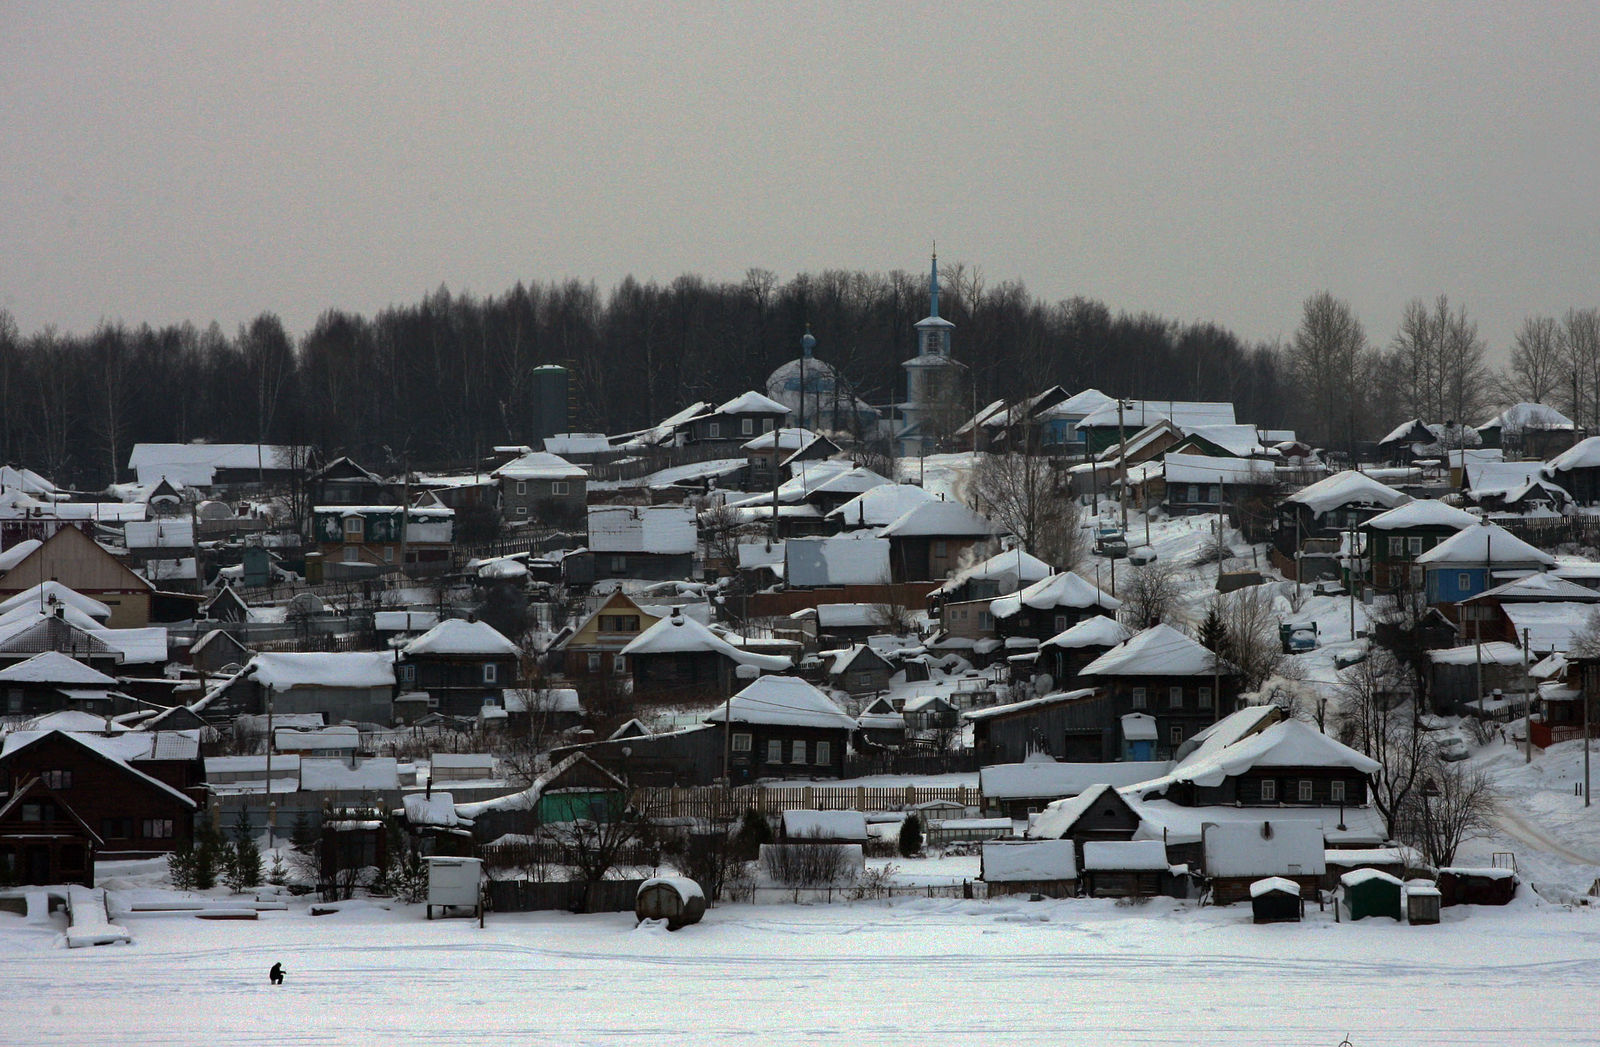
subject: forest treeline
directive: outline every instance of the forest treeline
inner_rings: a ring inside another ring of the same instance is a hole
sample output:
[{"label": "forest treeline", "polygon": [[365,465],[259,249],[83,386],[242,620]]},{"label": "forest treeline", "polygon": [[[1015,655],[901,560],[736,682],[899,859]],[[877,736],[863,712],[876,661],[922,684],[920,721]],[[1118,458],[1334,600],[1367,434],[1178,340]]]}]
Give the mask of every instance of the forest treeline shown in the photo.
[{"label": "forest treeline", "polygon": [[[495,444],[527,441],[532,422],[532,371],[548,362],[570,367],[575,388],[573,430],[617,433],[643,428],[697,400],[717,401],[764,384],[774,367],[797,356],[807,325],[817,340],[816,356],[838,368],[870,403],[888,403],[904,397],[902,361],[915,353],[914,324],[929,312],[926,274],[827,271],[782,281],[766,270],[751,270],[743,281],[718,283],[687,275],[663,285],[626,279],[606,293],[590,283],[519,284],[504,294],[481,297],[440,291],[369,317],[330,309],[298,338],[267,312],[230,334],[217,327],[104,325],[89,334],[23,333],[0,312],[0,460],[27,465],[62,483],[89,490],[126,477],[127,454],[134,442],[209,440],[309,443],[328,456],[343,453],[381,471],[466,464]],[[1089,299],[1041,302],[1016,281],[987,285],[973,268],[957,265],[941,269],[941,313],[957,324],[955,355],[971,367],[976,401],[1025,396],[1054,383],[1130,396],[1234,401],[1241,418],[1276,427],[1288,423],[1284,367],[1273,348],[1248,345],[1220,326],[1121,314]]]}]

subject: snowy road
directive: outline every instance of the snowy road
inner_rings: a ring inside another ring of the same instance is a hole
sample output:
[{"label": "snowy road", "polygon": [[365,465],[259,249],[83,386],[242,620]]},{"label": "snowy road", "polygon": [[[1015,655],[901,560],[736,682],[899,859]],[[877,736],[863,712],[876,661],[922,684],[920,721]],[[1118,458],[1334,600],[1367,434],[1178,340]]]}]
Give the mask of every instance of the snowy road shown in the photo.
[{"label": "snowy road", "polygon": [[[1164,901],[1130,909],[1091,900],[1054,903],[928,901],[896,905],[732,907],[713,911],[702,925],[674,934],[634,927],[630,916],[503,916],[481,931],[467,921],[424,922],[416,912],[355,912],[314,919],[299,912],[231,925],[168,917],[133,921],[134,946],[72,951],[54,949],[48,932],[0,913],[0,982],[8,991],[0,1042],[18,1044],[689,1044],[1254,1044],[1335,1046],[1347,1033],[1357,1047],[1403,1044],[1600,1044],[1588,1001],[1600,947],[1600,916],[1526,902],[1507,910],[1452,910],[1440,927],[1411,928],[1385,920],[1341,925],[1314,911],[1306,924],[1253,927],[1246,908],[1198,910]],[[264,975],[275,959],[289,969],[288,985],[273,990]]]}]

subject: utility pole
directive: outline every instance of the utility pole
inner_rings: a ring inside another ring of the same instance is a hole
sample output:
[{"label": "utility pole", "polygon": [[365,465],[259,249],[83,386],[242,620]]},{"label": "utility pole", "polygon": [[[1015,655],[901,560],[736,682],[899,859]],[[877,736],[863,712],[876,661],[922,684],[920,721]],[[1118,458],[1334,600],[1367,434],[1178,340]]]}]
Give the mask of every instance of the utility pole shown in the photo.
[{"label": "utility pole", "polygon": [[1127,523],[1127,496],[1128,472],[1126,438],[1124,419],[1125,400],[1118,398],[1118,417],[1119,439],[1118,459],[1120,476],[1119,493],[1122,540],[1126,543]]},{"label": "utility pole", "polygon": [[[1592,699],[1589,687],[1585,686],[1580,689],[1583,696],[1584,715],[1583,719],[1585,748],[1584,749],[1584,807],[1589,807],[1591,803],[1590,794],[1591,777],[1590,772],[1590,706]],[[1585,677],[1592,676],[1591,672],[1584,672]]]},{"label": "utility pole", "polygon": [[1474,620],[1475,662],[1475,682],[1480,719],[1484,712],[1483,687],[1482,680],[1481,621]]},{"label": "utility pole", "polygon": [[1531,693],[1529,671],[1529,651],[1530,629],[1525,627],[1523,631],[1522,643],[1523,663],[1523,690],[1525,721],[1525,763],[1531,763]]},{"label": "utility pole", "polygon": [[265,772],[266,782],[268,849],[275,848],[276,803],[273,797],[271,772],[272,764],[272,753],[274,742],[273,730],[274,686],[268,682],[266,687],[267,729],[266,765]]}]

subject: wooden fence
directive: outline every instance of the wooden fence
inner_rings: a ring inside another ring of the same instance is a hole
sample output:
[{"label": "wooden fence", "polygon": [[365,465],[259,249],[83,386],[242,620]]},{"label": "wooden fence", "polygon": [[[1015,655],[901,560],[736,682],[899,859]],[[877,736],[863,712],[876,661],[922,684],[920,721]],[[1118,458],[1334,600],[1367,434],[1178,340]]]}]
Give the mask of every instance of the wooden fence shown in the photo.
[{"label": "wooden fence", "polygon": [[788,810],[857,810],[867,812],[901,811],[917,804],[938,800],[952,801],[973,807],[982,807],[982,793],[977,787],[919,787],[809,786],[797,787],[739,787],[729,790],[719,787],[676,788],[647,790],[641,805],[652,817],[735,820],[751,809],[767,815],[776,815]]},{"label": "wooden fence", "polygon": [[581,882],[544,882],[524,880],[489,880],[486,886],[489,910],[495,912],[520,912],[554,910],[593,913],[634,911],[638,890],[645,880],[609,880],[587,885]]}]

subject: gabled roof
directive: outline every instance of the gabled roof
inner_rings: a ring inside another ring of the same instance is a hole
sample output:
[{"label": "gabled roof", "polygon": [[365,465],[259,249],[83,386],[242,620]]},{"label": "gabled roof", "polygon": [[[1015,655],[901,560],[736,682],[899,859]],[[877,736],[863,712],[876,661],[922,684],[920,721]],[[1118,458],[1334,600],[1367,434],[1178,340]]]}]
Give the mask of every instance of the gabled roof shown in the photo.
[{"label": "gabled roof", "polygon": [[789,586],[806,587],[849,585],[875,585],[887,582],[890,577],[890,543],[884,539],[844,537],[813,537],[788,539],[784,545],[785,580]]},{"label": "gabled roof", "polygon": [[367,688],[393,686],[395,682],[393,655],[388,652],[275,652],[256,654],[245,667],[244,675],[253,677],[260,684],[273,687],[280,692],[296,686]]},{"label": "gabled roof", "polygon": [[1552,476],[1559,472],[1600,467],[1600,436],[1592,436],[1581,441],[1554,457],[1546,464],[1545,471]]},{"label": "gabled roof", "polygon": [[837,675],[847,671],[858,662],[864,659],[868,661],[873,668],[892,668],[889,662],[875,650],[866,644],[858,644],[837,652],[834,656],[829,669],[830,675]]},{"label": "gabled roof", "polygon": [[1256,426],[1246,424],[1204,425],[1185,427],[1186,438],[1193,437],[1216,446],[1231,456],[1246,458],[1266,453]]},{"label": "gabled roof", "polygon": [[1082,815],[1092,807],[1103,801],[1116,807],[1132,810],[1129,804],[1110,783],[1097,783],[1087,787],[1076,796],[1052,802],[1042,811],[1028,828],[1027,836],[1037,839],[1059,839],[1067,834]]},{"label": "gabled roof", "polygon": [[459,817],[473,819],[488,811],[533,810],[537,808],[540,799],[548,789],[561,787],[561,780],[568,775],[582,773],[595,787],[613,791],[626,790],[626,783],[582,752],[573,752],[538,777],[526,788],[517,792],[483,801],[456,804],[456,812]]},{"label": "gabled roof", "polygon": [[1600,602],[1600,591],[1586,587],[1551,572],[1541,572],[1528,575],[1482,592],[1461,602],[1465,603],[1488,599],[1498,599],[1506,603],[1521,602],[1562,602],[1591,603]]},{"label": "gabled roof", "polygon": [[1120,601],[1103,591],[1074,572],[1070,571],[1052,575],[1028,586],[1019,592],[997,598],[990,603],[990,611],[994,617],[1002,619],[1013,617],[1025,607],[1045,611],[1061,608],[1085,609],[1095,607],[1114,612],[1120,607]]},{"label": "gabled roof", "polygon": [[4,822],[29,795],[40,794],[48,796],[56,802],[58,809],[64,811],[89,839],[98,847],[104,846],[104,840],[77,812],[69,800],[44,784],[42,779],[36,776],[26,780],[4,803],[0,803],[0,823]]},{"label": "gabled roof", "polygon": [[1025,552],[1019,546],[995,555],[959,571],[930,595],[951,594],[971,580],[999,580],[1002,585],[1009,589],[1025,586],[1049,577],[1053,572],[1051,565]]},{"label": "gabled roof", "polygon": [[788,414],[790,408],[754,390],[750,390],[735,397],[718,406],[712,414]]},{"label": "gabled roof", "polygon": [[876,485],[829,513],[828,518],[837,518],[846,528],[863,527],[882,527],[894,522],[917,505],[934,501],[934,497],[921,487],[907,484],[889,484]]},{"label": "gabled roof", "polygon": [[951,501],[928,501],[910,509],[883,529],[879,534],[886,538],[931,537],[987,537],[998,533],[997,527],[990,520],[962,504]]},{"label": "gabled roof", "polygon": [[1398,425],[1378,442],[1380,446],[1390,444],[1402,442],[1421,443],[1432,443],[1436,435],[1418,418],[1413,418]]},{"label": "gabled roof", "polygon": [[1068,649],[1087,647],[1113,647],[1126,641],[1132,635],[1128,628],[1114,618],[1103,615],[1094,615],[1076,624],[1044,642],[1041,646]]},{"label": "gabled roof", "polygon": [[512,480],[575,480],[588,478],[586,472],[580,467],[549,451],[530,451],[499,467],[491,475]]},{"label": "gabled roof", "polygon": [[1188,783],[1203,787],[1216,787],[1225,780],[1257,768],[1323,768],[1346,769],[1365,775],[1373,774],[1381,768],[1378,762],[1301,721],[1291,719],[1278,722],[1214,750],[1198,749],[1164,776],[1135,787],[1140,795],[1163,793],[1173,784]]},{"label": "gabled roof", "polygon": [[75,609],[103,624],[111,615],[111,610],[107,605],[82,594],[54,580],[47,580],[0,601],[0,618],[22,607],[45,608],[53,601]]},{"label": "gabled roof", "polygon": [[444,620],[405,646],[402,652],[409,656],[425,655],[446,656],[515,656],[521,654],[518,646],[486,622],[454,618]]},{"label": "gabled roof", "polygon": [[697,542],[696,520],[692,507],[676,505],[646,506],[597,506],[589,506],[588,519],[589,549],[596,553],[645,553],[663,555],[680,555],[694,553]]},{"label": "gabled roof", "polygon": [[116,680],[58,651],[46,651],[0,670],[0,683],[42,683],[78,687],[114,687]]},{"label": "gabled roof", "polygon": [[741,445],[742,450],[755,452],[772,450],[775,444],[780,452],[803,450],[822,437],[809,429],[793,427],[785,427],[772,430],[758,435]]},{"label": "gabled roof", "polygon": [[1084,418],[1113,400],[1097,389],[1088,388],[1070,396],[1062,402],[1046,408],[1039,413],[1039,418]]},{"label": "gabled roof", "polygon": [[759,654],[738,648],[713,632],[706,626],[682,614],[675,614],[662,618],[623,647],[621,653],[626,656],[679,653],[714,652],[741,664],[753,666],[768,671],[780,671],[791,667],[791,660],[785,656]]},{"label": "gabled roof", "polygon": [[[1211,675],[1217,668],[1217,656],[1193,639],[1167,624],[1161,623],[1140,632],[1124,643],[1100,656],[1080,671],[1083,676],[1153,675],[1158,676],[1190,676]],[[1232,671],[1224,665],[1224,673]]]},{"label": "gabled roof", "polygon": [[1215,483],[1243,486],[1266,486],[1275,483],[1276,476],[1273,464],[1267,460],[1182,453],[1167,453],[1163,460],[1163,475],[1169,483]]},{"label": "gabled roof", "polygon": [[126,772],[134,778],[190,808],[198,807],[195,800],[163,781],[133,766],[126,755],[132,746],[139,756],[148,756],[151,748],[155,744],[154,736],[139,732],[113,737],[50,730],[42,732],[15,732],[5,736],[0,759],[9,759],[19,752],[48,739],[61,739]]},{"label": "gabled roof", "polygon": [[1548,405],[1528,402],[1522,402],[1507,408],[1499,414],[1477,427],[1480,432],[1498,427],[1505,433],[1519,433],[1525,430],[1548,431],[1572,431],[1575,427],[1574,421]]},{"label": "gabled roof", "polygon": [[1544,478],[1545,463],[1535,462],[1475,461],[1463,463],[1463,486],[1471,497],[1479,499],[1496,495],[1504,496]]},{"label": "gabled roof", "polygon": [[[1169,421],[1178,426],[1188,428],[1209,425],[1234,425],[1236,421],[1234,405],[1230,402],[1201,402],[1154,400],[1127,400],[1122,412],[1121,425],[1127,429],[1142,428],[1161,420]],[[1118,427],[1119,419],[1116,399],[1109,400],[1088,414],[1078,424],[1078,428]]]},{"label": "gabled roof", "polygon": [[1416,563],[1423,566],[1466,565],[1494,565],[1504,567],[1530,564],[1554,566],[1554,558],[1513,535],[1497,524],[1485,520],[1474,527],[1465,529],[1443,541],[1417,558]]},{"label": "gabled roof", "polygon": [[1332,509],[1347,505],[1376,506],[1391,509],[1412,500],[1411,497],[1359,472],[1347,470],[1329,476],[1287,497],[1285,501],[1304,505],[1320,516]]},{"label": "gabled roof", "polygon": [[1473,515],[1436,499],[1417,499],[1377,515],[1366,522],[1362,527],[1378,530],[1395,530],[1422,527],[1449,527],[1458,530],[1478,525],[1479,519]]},{"label": "gabled roof", "polygon": [[725,720],[741,723],[834,728],[853,731],[857,723],[813,685],[797,677],[787,676],[764,676],[754,681],[705,717],[707,722],[721,723]]}]

